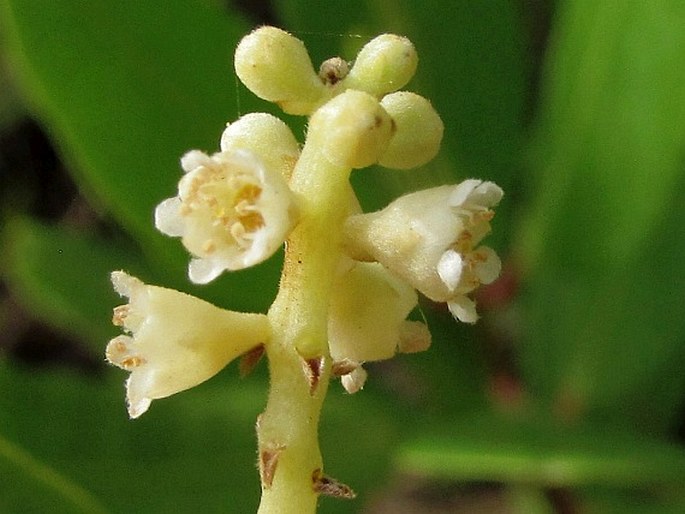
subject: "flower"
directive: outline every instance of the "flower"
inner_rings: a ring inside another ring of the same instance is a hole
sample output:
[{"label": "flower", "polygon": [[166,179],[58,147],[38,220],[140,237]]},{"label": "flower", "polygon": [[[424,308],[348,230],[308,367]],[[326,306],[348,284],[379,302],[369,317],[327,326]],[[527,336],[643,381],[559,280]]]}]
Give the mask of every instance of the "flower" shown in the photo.
[{"label": "flower", "polygon": [[116,271],[111,277],[115,290],[121,295],[129,298],[130,303],[114,308],[113,323],[131,335],[121,335],[111,340],[106,349],[106,357],[109,362],[132,373],[126,382],[128,411],[131,418],[136,418],[146,412],[152,400],[166,397],[199,384],[217,373],[236,357],[265,342],[270,336],[270,325],[265,315],[241,313],[223,310],[195,297],[170,289],[148,285],[122,271]]},{"label": "flower", "polygon": [[363,362],[382,360],[393,357],[398,351],[407,353],[425,350],[430,345],[431,337],[425,325],[419,322],[407,321],[406,317],[417,304],[418,298],[412,287],[393,275],[378,263],[355,262],[347,260],[348,264],[336,281],[330,303],[328,327],[329,346],[332,359],[338,369],[345,369],[337,374],[343,375],[343,385],[348,392],[355,392],[362,387],[367,374],[360,368]]},{"label": "flower", "polygon": [[351,216],[346,223],[345,231],[346,247],[351,257],[361,260],[376,260],[434,301],[446,302],[452,314],[461,321],[471,323],[477,320],[475,302],[466,295],[482,284],[492,283],[500,273],[501,263],[493,249],[477,245],[490,231],[490,221],[494,215],[493,208],[500,200],[504,193],[495,183],[469,179],[455,186],[442,186],[402,196],[379,212]]},{"label": "flower", "polygon": [[196,258],[189,264],[189,278],[196,283],[208,283],[225,270],[238,270],[254,265],[267,259],[279,248],[292,228],[295,220],[294,198],[279,170],[271,170],[252,152],[241,148],[209,156],[197,150],[187,153],[180,162],[186,173],[179,182],[177,197],[167,199],[157,206],[155,213],[155,224],[160,231],[170,236],[181,237],[184,245]]}]

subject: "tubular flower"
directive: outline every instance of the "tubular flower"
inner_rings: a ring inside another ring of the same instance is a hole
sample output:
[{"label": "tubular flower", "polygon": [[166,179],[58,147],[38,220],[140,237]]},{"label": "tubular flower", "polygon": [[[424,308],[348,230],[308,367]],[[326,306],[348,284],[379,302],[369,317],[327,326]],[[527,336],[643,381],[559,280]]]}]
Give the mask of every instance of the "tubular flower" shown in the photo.
[{"label": "tubular flower", "polygon": [[252,152],[242,149],[236,149],[209,156],[197,150],[187,153],[180,161],[185,174],[179,182],[178,196],[164,201],[155,209],[155,224],[158,229],[169,236],[182,237],[183,245],[196,257],[189,265],[189,278],[196,283],[208,283],[225,270],[238,270],[254,265],[267,259],[281,246],[295,222],[294,198],[279,170],[271,170]]},{"label": "tubular flower", "polygon": [[471,179],[454,186],[443,186],[406,195],[397,199],[384,209],[374,213],[351,216],[346,222],[345,231],[346,246],[349,254],[358,260],[376,260],[405,280],[431,300],[446,302],[452,314],[461,321],[471,323],[477,320],[475,302],[466,295],[481,285],[494,281],[500,273],[501,263],[494,250],[477,244],[490,232],[490,221],[494,215],[493,209],[504,194],[495,183]]},{"label": "tubular flower", "polygon": [[418,298],[413,288],[387,271],[384,267],[377,263],[355,262],[338,277],[331,300],[328,327],[329,344],[332,360],[347,369],[343,376],[343,384],[348,392],[356,392],[363,384],[366,375],[360,365],[365,362],[389,359],[399,351],[409,353],[427,349],[431,340],[430,334],[424,324],[406,320],[407,315],[417,304]]},{"label": "tubular flower", "polygon": [[270,325],[265,315],[241,313],[223,310],[195,297],[173,290],[144,284],[138,279],[120,271],[112,273],[112,282],[118,294],[128,297],[130,303],[114,308],[113,323],[121,327],[130,335],[121,335],[111,340],[106,349],[106,357],[109,362],[132,373],[126,382],[128,411],[131,418],[136,418],[146,412],[152,400],[166,397],[199,384],[217,373],[236,357],[265,342],[270,336]]}]

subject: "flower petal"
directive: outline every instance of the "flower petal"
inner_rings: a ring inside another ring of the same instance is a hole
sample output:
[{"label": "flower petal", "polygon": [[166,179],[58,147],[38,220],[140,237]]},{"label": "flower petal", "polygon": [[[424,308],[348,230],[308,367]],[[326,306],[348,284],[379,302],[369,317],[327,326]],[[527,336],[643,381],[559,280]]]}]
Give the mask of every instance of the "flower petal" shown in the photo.
[{"label": "flower petal", "polygon": [[473,252],[474,266],[475,275],[481,284],[490,284],[498,278],[501,272],[501,260],[494,250],[488,247],[482,246]]},{"label": "flower petal", "polygon": [[461,254],[449,248],[442,256],[438,262],[437,267],[437,273],[450,291],[452,291],[457,288],[461,279],[464,269],[464,260]]},{"label": "flower petal", "polygon": [[172,237],[181,237],[185,233],[186,227],[184,218],[181,214],[181,201],[178,197],[174,197],[165,200],[158,205],[155,210],[155,227],[161,232]]},{"label": "flower petal", "polygon": [[350,394],[354,394],[362,389],[367,379],[368,374],[360,364],[359,366],[349,373],[341,377],[341,382],[345,390]]},{"label": "flower petal", "polygon": [[184,154],[181,158],[181,166],[183,170],[187,173],[192,171],[203,166],[206,166],[211,164],[210,158],[203,152],[199,150],[192,150]]},{"label": "flower petal", "polygon": [[209,259],[192,259],[189,264],[188,269],[188,274],[189,278],[193,283],[200,284],[206,284],[210,282],[220,275],[224,270],[226,268],[219,263]]},{"label": "flower petal", "polygon": [[454,317],[465,323],[474,323],[479,319],[476,311],[476,303],[465,295],[460,295],[447,302],[448,308]]}]

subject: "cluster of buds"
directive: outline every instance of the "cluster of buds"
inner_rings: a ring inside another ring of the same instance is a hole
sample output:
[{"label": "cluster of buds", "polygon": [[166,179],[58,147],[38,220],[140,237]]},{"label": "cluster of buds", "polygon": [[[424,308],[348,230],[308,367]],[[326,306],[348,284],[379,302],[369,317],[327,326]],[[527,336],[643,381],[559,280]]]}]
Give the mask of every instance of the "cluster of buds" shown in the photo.
[{"label": "cluster of buds", "polygon": [[[248,114],[227,125],[220,139],[220,151],[209,155],[195,149],[181,158],[182,175],[176,196],[163,201],[155,211],[155,224],[162,233],[179,238],[192,256],[188,272],[191,282],[205,284],[223,273],[255,265],[271,257],[311,215],[307,185],[327,183],[321,169],[350,170],[377,164],[388,168],[408,169],[423,165],[438,153],[444,124],[428,100],[412,92],[399,91],[411,78],[419,62],[413,45],[405,38],[385,33],[364,46],[352,64],[339,58],[328,59],[316,71],[302,42],[278,28],[261,27],[242,39],[235,53],[235,69],[240,80],[258,97],[278,104],[286,113],[309,116],[307,139],[302,147],[282,120],[265,113]],[[325,299],[327,349],[320,353],[331,359],[333,375],[340,376],[347,392],[361,389],[367,376],[362,363],[391,358],[398,352],[418,352],[430,346],[430,335],[424,323],[406,320],[418,302],[417,291],[434,301],[446,303],[454,317],[469,324],[477,321],[475,302],[468,296],[481,284],[490,283],[499,275],[501,264],[493,249],[478,245],[487,234],[502,191],[496,184],[470,179],[456,185],[443,186],[402,196],[377,213],[362,213],[350,185],[334,193],[344,199],[340,227],[330,227],[341,239],[329,248],[335,266],[330,278],[330,296]],[[120,271],[111,275],[116,291],[130,299],[127,305],[115,309],[114,321],[129,333],[111,340],[107,348],[107,360],[131,372],[127,385],[128,413],[134,418],[146,411],[151,401],[194,386],[214,375],[233,359],[263,346],[267,350],[276,330],[283,330],[265,315],[225,311],[203,301],[172,290],[146,285]]]}]

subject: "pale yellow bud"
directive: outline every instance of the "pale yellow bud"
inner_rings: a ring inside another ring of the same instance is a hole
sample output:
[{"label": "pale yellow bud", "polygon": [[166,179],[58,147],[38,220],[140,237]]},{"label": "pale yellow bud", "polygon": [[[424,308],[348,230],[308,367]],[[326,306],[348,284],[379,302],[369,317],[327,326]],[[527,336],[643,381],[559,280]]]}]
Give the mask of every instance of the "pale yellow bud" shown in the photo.
[{"label": "pale yellow bud", "polygon": [[408,169],[422,165],[428,162],[436,156],[439,150],[443,134],[443,124],[439,116],[427,99],[414,93],[402,91],[385,96],[380,103],[392,118],[396,126],[396,131],[386,151],[381,157],[379,163],[383,166],[396,169]]},{"label": "pale yellow bud", "polygon": [[250,113],[227,125],[221,137],[221,152],[228,152],[243,149],[251,151],[258,156],[267,168],[278,171],[287,181],[299,156],[299,145],[292,132],[286,124],[278,118],[266,113]]},{"label": "pale yellow bud", "polygon": [[257,29],[241,40],[235,52],[235,69],[240,81],[258,97],[276,103],[286,112],[293,114],[309,114],[318,105],[326,90],[325,86],[315,70],[305,47],[301,40],[278,28],[265,26]]},{"label": "pale yellow bud", "polygon": [[426,337],[412,324],[406,324],[405,318],[418,302],[417,294],[412,287],[386,270],[383,266],[377,263],[364,263],[356,262],[337,279],[330,303],[330,315],[328,324],[330,352],[334,361],[346,361],[362,362],[387,359],[393,357],[398,350],[398,345],[416,352],[431,343],[429,334],[427,344],[415,341]]},{"label": "pale yellow bud", "polygon": [[414,74],[418,63],[418,56],[412,43],[407,38],[391,34],[383,34],[373,39],[362,48],[358,55],[354,64],[345,80],[345,84],[347,88],[362,90],[379,97],[385,94],[398,90],[408,83]]},{"label": "pale yellow bud", "polygon": [[377,162],[386,149],[394,131],[392,119],[375,98],[367,93],[353,90],[348,90],[332,99],[314,113],[310,121],[309,130],[310,137],[316,137],[322,152],[329,161],[338,166],[357,168],[367,167]]}]

